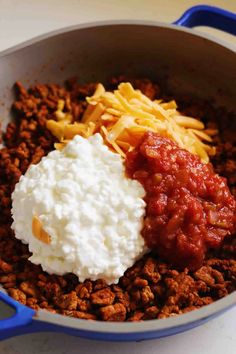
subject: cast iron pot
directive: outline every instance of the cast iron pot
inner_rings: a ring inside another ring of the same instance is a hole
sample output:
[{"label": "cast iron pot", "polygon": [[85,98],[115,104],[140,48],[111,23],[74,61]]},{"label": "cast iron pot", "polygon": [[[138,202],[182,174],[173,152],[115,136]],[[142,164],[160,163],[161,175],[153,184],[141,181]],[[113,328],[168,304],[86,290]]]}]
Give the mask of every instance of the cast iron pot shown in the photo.
[{"label": "cast iron pot", "polygon": [[[121,74],[131,75],[137,77],[149,77],[155,79],[164,84],[176,95],[187,93],[191,95],[214,100],[220,106],[226,106],[230,109],[236,109],[236,50],[232,46],[207,36],[179,26],[190,27],[204,25],[214,27],[236,35],[236,15],[214,7],[204,6],[197,6],[188,10],[178,21],[170,25],[161,23],[144,21],[110,21],[85,24],[64,29],[47,34],[5,51],[0,56],[0,101],[5,104],[0,106],[0,116],[5,118],[1,121],[4,127],[11,118],[9,114],[13,97],[12,86],[16,80],[20,80],[27,86],[36,82],[51,82],[62,83],[65,79],[77,75],[82,82],[97,81],[105,82],[109,77]],[[172,318],[135,323],[111,323],[83,320],[52,314],[44,310],[35,311],[15,301],[2,291],[0,295],[0,300],[14,309],[14,314],[10,317],[0,320],[0,339],[5,339],[16,335],[41,331],[50,331],[61,332],[92,339],[115,341],[121,341],[142,340],[167,336],[188,330],[201,324],[219,315],[236,304],[236,291],[222,299],[195,311]]]}]

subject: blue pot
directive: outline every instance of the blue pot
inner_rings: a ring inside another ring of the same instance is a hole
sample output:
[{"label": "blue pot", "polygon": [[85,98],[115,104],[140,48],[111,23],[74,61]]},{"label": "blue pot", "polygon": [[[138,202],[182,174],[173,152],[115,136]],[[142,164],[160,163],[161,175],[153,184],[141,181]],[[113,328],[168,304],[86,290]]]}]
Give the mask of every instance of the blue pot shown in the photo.
[{"label": "blue pot", "polygon": [[[186,11],[184,15],[172,25],[145,21],[113,21],[92,23],[68,28],[50,33],[29,41],[4,52],[0,56],[0,91],[5,105],[0,107],[0,116],[5,118],[3,126],[7,124],[11,118],[9,114],[9,108],[14,96],[10,88],[17,79],[27,85],[32,84],[36,81],[47,82],[63,82],[66,78],[78,75],[81,81],[104,81],[108,78],[120,74],[124,74],[138,77],[145,76],[167,83],[172,92],[192,94],[201,98],[214,99],[219,106],[226,106],[230,109],[235,109],[236,95],[235,89],[236,79],[236,59],[235,48],[218,40],[186,28],[203,25],[217,28],[236,35],[236,15],[214,7],[206,6],[196,6]],[[73,335],[92,339],[114,341],[125,341],[144,340],[163,337],[182,332],[198,326],[222,313],[236,304],[236,291],[222,299],[195,311],[172,318],[135,323],[110,323],[95,321],[87,321],[49,313],[43,310],[35,311],[17,302],[3,292],[0,292],[0,299],[15,310],[14,316],[0,321],[0,339],[4,339],[21,334],[43,331],[63,332]]]}]

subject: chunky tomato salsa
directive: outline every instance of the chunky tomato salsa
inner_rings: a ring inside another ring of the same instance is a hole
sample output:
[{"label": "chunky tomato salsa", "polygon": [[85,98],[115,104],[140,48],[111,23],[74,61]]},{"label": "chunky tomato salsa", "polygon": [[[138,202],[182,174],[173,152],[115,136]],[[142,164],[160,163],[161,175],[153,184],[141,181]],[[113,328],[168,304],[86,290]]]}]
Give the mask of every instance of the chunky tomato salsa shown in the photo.
[{"label": "chunky tomato salsa", "polygon": [[219,247],[226,236],[231,234],[235,229],[235,217],[236,203],[234,198],[230,192],[225,179],[214,172],[212,165],[202,163],[198,157],[181,148],[171,140],[153,133],[148,133],[145,137],[140,146],[128,154],[126,160],[126,168],[129,176],[136,179],[142,183],[146,191],[147,210],[142,233],[148,247],[173,264],[180,267],[198,268],[202,263],[207,250]]}]

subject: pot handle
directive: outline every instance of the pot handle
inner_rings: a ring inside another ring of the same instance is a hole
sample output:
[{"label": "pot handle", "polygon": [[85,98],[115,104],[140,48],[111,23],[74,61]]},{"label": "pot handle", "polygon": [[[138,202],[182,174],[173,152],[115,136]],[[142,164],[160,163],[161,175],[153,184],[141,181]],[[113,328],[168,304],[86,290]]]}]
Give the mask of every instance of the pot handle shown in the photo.
[{"label": "pot handle", "polygon": [[198,5],[188,9],[180,18],[173,23],[173,24],[190,28],[198,26],[206,26],[211,27],[222,30],[231,34],[236,35],[236,14],[222,9],[217,7],[204,5]]},{"label": "pot handle", "polygon": [[11,307],[15,310],[15,313],[11,317],[4,319],[0,320],[0,340],[2,340],[25,332],[25,327],[30,324],[32,323],[33,317],[35,315],[35,311],[30,308],[23,305],[11,298],[11,297],[0,291],[0,301],[2,301]]}]

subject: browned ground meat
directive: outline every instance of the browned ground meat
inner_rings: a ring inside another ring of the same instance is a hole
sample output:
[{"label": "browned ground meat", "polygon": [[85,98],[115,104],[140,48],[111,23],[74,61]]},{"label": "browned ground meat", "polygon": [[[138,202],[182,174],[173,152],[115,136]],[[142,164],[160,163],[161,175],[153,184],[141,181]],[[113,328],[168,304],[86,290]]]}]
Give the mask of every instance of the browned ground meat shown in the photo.
[{"label": "browned ground meat", "polygon": [[[94,282],[88,280],[83,283],[79,283],[77,277],[71,273],[64,276],[50,275],[42,271],[41,267],[34,265],[28,261],[30,254],[27,246],[15,239],[10,227],[12,221],[10,212],[11,206],[11,194],[21,174],[25,172],[30,164],[39,162],[42,157],[53,149],[54,138],[45,128],[45,121],[51,117],[56,108],[58,99],[64,99],[66,103],[64,110],[71,112],[75,120],[79,120],[86,106],[84,97],[93,93],[96,84],[91,84],[82,86],[77,84],[75,80],[69,80],[64,88],[56,85],[37,85],[27,91],[18,83],[16,84],[17,100],[12,106],[16,116],[15,121],[9,124],[3,138],[6,147],[0,151],[0,282],[14,299],[35,309],[42,308],[69,316],[85,319],[111,321],[136,321],[167,317],[193,310],[210,303],[230,293],[236,289],[236,238],[232,236],[217,254],[209,254],[202,267],[193,273],[186,269],[180,272],[152,254],[147,255],[130,268],[120,280],[119,284],[108,286],[102,279]],[[222,110],[215,110],[206,102],[201,103],[185,98],[179,101],[181,109],[187,113],[202,118],[210,128],[220,127],[220,134],[215,141],[217,145],[217,153],[213,160],[217,172],[227,177],[232,192],[236,195],[236,145],[235,130],[236,118]],[[160,95],[160,87],[149,80],[132,80],[134,86],[140,89],[152,99]],[[125,78],[111,79],[110,88],[114,87]]]}]

